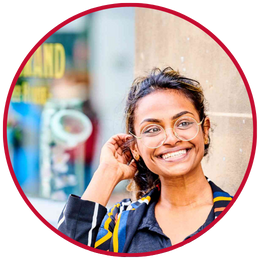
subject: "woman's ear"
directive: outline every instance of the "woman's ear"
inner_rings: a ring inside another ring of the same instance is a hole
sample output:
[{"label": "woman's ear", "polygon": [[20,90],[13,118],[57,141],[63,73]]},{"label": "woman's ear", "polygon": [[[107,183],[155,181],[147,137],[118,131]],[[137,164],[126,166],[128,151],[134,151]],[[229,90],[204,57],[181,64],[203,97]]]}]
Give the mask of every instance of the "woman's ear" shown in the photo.
[{"label": "woman's ear", "polygon": [[209,141],[209,135],[210,125],[210,121],[209,117],[206,117],[204,120],[203,127],[204,137],[205,143],[206,145]]},{"label": "woman's ear", "polygon": [[136,142],[132,142],[131,146],[130,147],[131,152],[135,160],[138,161],[140,158],[140,154],[138,149],[137,144]]}]

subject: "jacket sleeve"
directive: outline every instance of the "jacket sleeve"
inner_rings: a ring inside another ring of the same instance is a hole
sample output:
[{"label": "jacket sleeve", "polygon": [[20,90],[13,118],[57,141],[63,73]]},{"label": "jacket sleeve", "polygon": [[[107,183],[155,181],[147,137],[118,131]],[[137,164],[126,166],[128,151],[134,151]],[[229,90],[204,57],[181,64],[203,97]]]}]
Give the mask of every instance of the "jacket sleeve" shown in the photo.
[{"label": "jacket sleeve", "polygon": [[107,213],[107,209],[103,206],[97,203],[90,201],[82,200],[78,197],[74,195],[70,195],[70,196],[60,216],[58,223],[57,229],[69,237],[79,242],[89,246],[93,247],[102,221]]}]

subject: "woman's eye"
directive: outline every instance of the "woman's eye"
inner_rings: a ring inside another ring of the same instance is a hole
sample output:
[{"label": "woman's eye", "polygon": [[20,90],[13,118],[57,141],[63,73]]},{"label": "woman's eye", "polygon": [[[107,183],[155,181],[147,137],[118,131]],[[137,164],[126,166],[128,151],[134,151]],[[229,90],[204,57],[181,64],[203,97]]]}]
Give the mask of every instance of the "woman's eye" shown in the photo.
[{"label": "woman's eye", "polygon": [[189,122],[182,122],[178,125],[181,126],[188,126],[189,124]]},{"label": "woman's eye", "polygon": [[152,127],[145,129],[143,132],[143,134],[155,134],[160,132],[162,130],[158,127]]},{"label": "woman's eye", "polygon": [[183,121],[179,123],[178,124],[177,126],[181,128],[187,128],[191,126],[194,122],[187,121]]}]

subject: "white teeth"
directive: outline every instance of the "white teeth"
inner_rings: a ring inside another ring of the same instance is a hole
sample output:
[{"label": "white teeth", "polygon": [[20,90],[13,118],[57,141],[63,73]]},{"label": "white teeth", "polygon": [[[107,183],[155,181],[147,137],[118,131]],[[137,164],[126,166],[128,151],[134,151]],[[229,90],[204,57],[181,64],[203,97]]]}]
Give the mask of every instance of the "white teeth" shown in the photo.
[{"label": "white teeth", "polygon": [[169,158],[181,156],[181,155],[186,154],[186,150],[179,150],[179,151],[171,153],[169,153],[162,155],[163,160],[164,159],[168,159]]}]

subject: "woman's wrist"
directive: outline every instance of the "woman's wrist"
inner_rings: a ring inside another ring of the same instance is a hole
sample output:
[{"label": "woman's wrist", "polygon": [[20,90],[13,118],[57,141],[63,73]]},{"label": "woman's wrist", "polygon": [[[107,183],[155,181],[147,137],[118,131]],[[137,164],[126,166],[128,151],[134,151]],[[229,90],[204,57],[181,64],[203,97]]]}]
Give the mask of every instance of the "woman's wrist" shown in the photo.
[{"label": "woman's wrist", "polygon": [[113,191],[116,185],[120,182],[120,177],[115,173],[116,169],[110,165],[106,163],[101,163],[96,171],[93,176],[92,179],[83,195],[82,195],[81,199],[86,200],[92,201],[100,204],[104,206],[106,206]]}]

